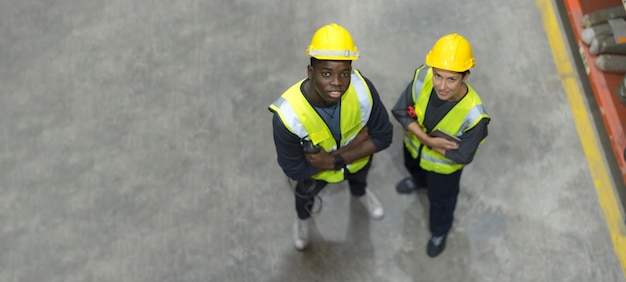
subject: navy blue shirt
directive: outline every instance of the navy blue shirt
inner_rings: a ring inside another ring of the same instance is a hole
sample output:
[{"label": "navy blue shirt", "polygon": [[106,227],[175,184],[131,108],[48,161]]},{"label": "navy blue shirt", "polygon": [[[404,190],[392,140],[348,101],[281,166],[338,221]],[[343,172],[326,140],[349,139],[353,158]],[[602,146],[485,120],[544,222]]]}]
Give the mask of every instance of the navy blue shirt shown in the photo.
[{"label": "navy blue shirt", "polygon": [[[314,175],[318,173],[319,169],[311,165],[306,161],[299,137],[288,130],[282,122],[278,115],[274,113],[272,121],[273,125],[273,133],[277,156],[278,163],[286,175],[291,179],[298,180],[310,179]],[[369,87],[372,97],[372,111],[366,125],[368,128],[370,139],[376,148],[377,152],[389,147],[392,141],[393,133],[393,126],[390,121],[387,111],[380,99],[378,92],[373,85],[367,78],[363,77]],[[322,118],[329,121],[331,114],[338,118],[341,105],[339,102],[334,113],[332,106],[321,109],[320,105],[314,105]],[[336,140],[340,134],[338,126],[329,126]],[[304,96],[303,86],[307,80],[304,80],[300,87],[300,91]]]}]

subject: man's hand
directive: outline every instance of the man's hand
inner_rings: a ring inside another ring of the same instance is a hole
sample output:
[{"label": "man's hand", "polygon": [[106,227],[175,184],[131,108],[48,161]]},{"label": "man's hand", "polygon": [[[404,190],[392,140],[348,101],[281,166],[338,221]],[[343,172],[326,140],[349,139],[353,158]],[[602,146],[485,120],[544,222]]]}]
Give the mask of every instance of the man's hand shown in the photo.
[{"label": "man's hand", "polygon": [[321,170],[334,170],[334,155],[341,153],[345,160],[347,164],[351,163],[353,160],[361,158],[363,156],[358,156],[360,153],[355,149],[357,156],[354,156],[354,152],[348,152],[357,148],[370,139],[368,128],[364,127],[351,142],[344,147],[329,153],[323,150],[315,154],[305,154],[307,162],[311,165]]},{"label": "man's hand", "polygon": [[320,170],[333,170],[334,168],[334,159],[333,155],[329,154],[329,153],[322,149],[318,153],[312,154],[305,154],[306,160],[310,165],[315,167],[319,169]]}]

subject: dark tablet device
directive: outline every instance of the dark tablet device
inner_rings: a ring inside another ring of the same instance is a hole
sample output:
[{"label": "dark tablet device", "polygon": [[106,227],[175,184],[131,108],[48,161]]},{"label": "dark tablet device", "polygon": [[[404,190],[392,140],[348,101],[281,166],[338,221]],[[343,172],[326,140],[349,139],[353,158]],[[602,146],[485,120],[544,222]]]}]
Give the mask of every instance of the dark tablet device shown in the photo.
[{"label": "dark tablet device", "polygon": [[430,132],[429,136],[434,137],[439,137],[444,138],[450,141],[457,142],[455,143],[459,144],[461,143],[461,139],[446,132],[442,130],[438,129],[434,130],[435,131]]}]

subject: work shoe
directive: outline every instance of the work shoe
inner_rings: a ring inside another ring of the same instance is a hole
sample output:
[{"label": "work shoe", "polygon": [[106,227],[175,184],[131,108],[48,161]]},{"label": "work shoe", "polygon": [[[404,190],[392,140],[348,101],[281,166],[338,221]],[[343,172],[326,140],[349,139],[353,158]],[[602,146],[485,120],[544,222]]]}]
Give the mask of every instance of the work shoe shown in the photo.
[{"label": "work shoe", "polygon": [[357,199],[366,207],[371,218],[375,219],[379,219],[383,217],[384,213],[383,207],[377,198],[374,194],[367,190],[366,190],[365,194]]},{"label": "work shoe", "polygon": [[446,242],[447,235],[445,233],[444,235],[436,236],[432,236],[428,242],[427,249],[427,253],[429,257],[435,257],[437,256],[444,250]]},{"label": "work shoe", "polygon": [[309,237],[308,235],[308,231],[309,219],[304,219],[304,220],[297,218],[296,219],[293,226],[293,236],[295,248],[300,251],[304,250],[308,244]]},{"label": "work shoe", "polygon": [[408,177],[404,179],[397,183],[396,187],[396,191],[401,194],[409,194],[417,190],[418,189],[425,189],[425,187],[418,187],[412,177]]}]

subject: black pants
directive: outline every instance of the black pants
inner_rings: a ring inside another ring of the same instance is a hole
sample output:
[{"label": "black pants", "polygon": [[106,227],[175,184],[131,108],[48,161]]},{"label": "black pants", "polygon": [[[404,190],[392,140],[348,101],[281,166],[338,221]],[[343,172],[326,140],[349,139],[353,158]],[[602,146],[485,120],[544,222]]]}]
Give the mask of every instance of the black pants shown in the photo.
[{"label": "black pants", "polygon": [[[299,219],[306,219],[310,217],[316,195],[325,188],[328,182],[320,180],[308,179],[304,180],[298,181],[295,190],[295,205],[297,214]],[[348,180],[351,194],[356,197],[360,197],[364,195],[367,184],[366,180],[370,166],[371,166],[372,158],[364,168],[352,174],[346,171],[345,180]]]},{"label": "black pants", "polygon": [[404,162],[405,166],[412,176],[418,187],[427,187],[427,192],[430,205],[429,212],[429,220],[430,230],[433,236],[439,236],[448,233],[452,226],[459,191],[462,169],[450,174],[442,174],[424,170],[419,165],[419,160],[413,159],[409,151],[404,146]]}]

